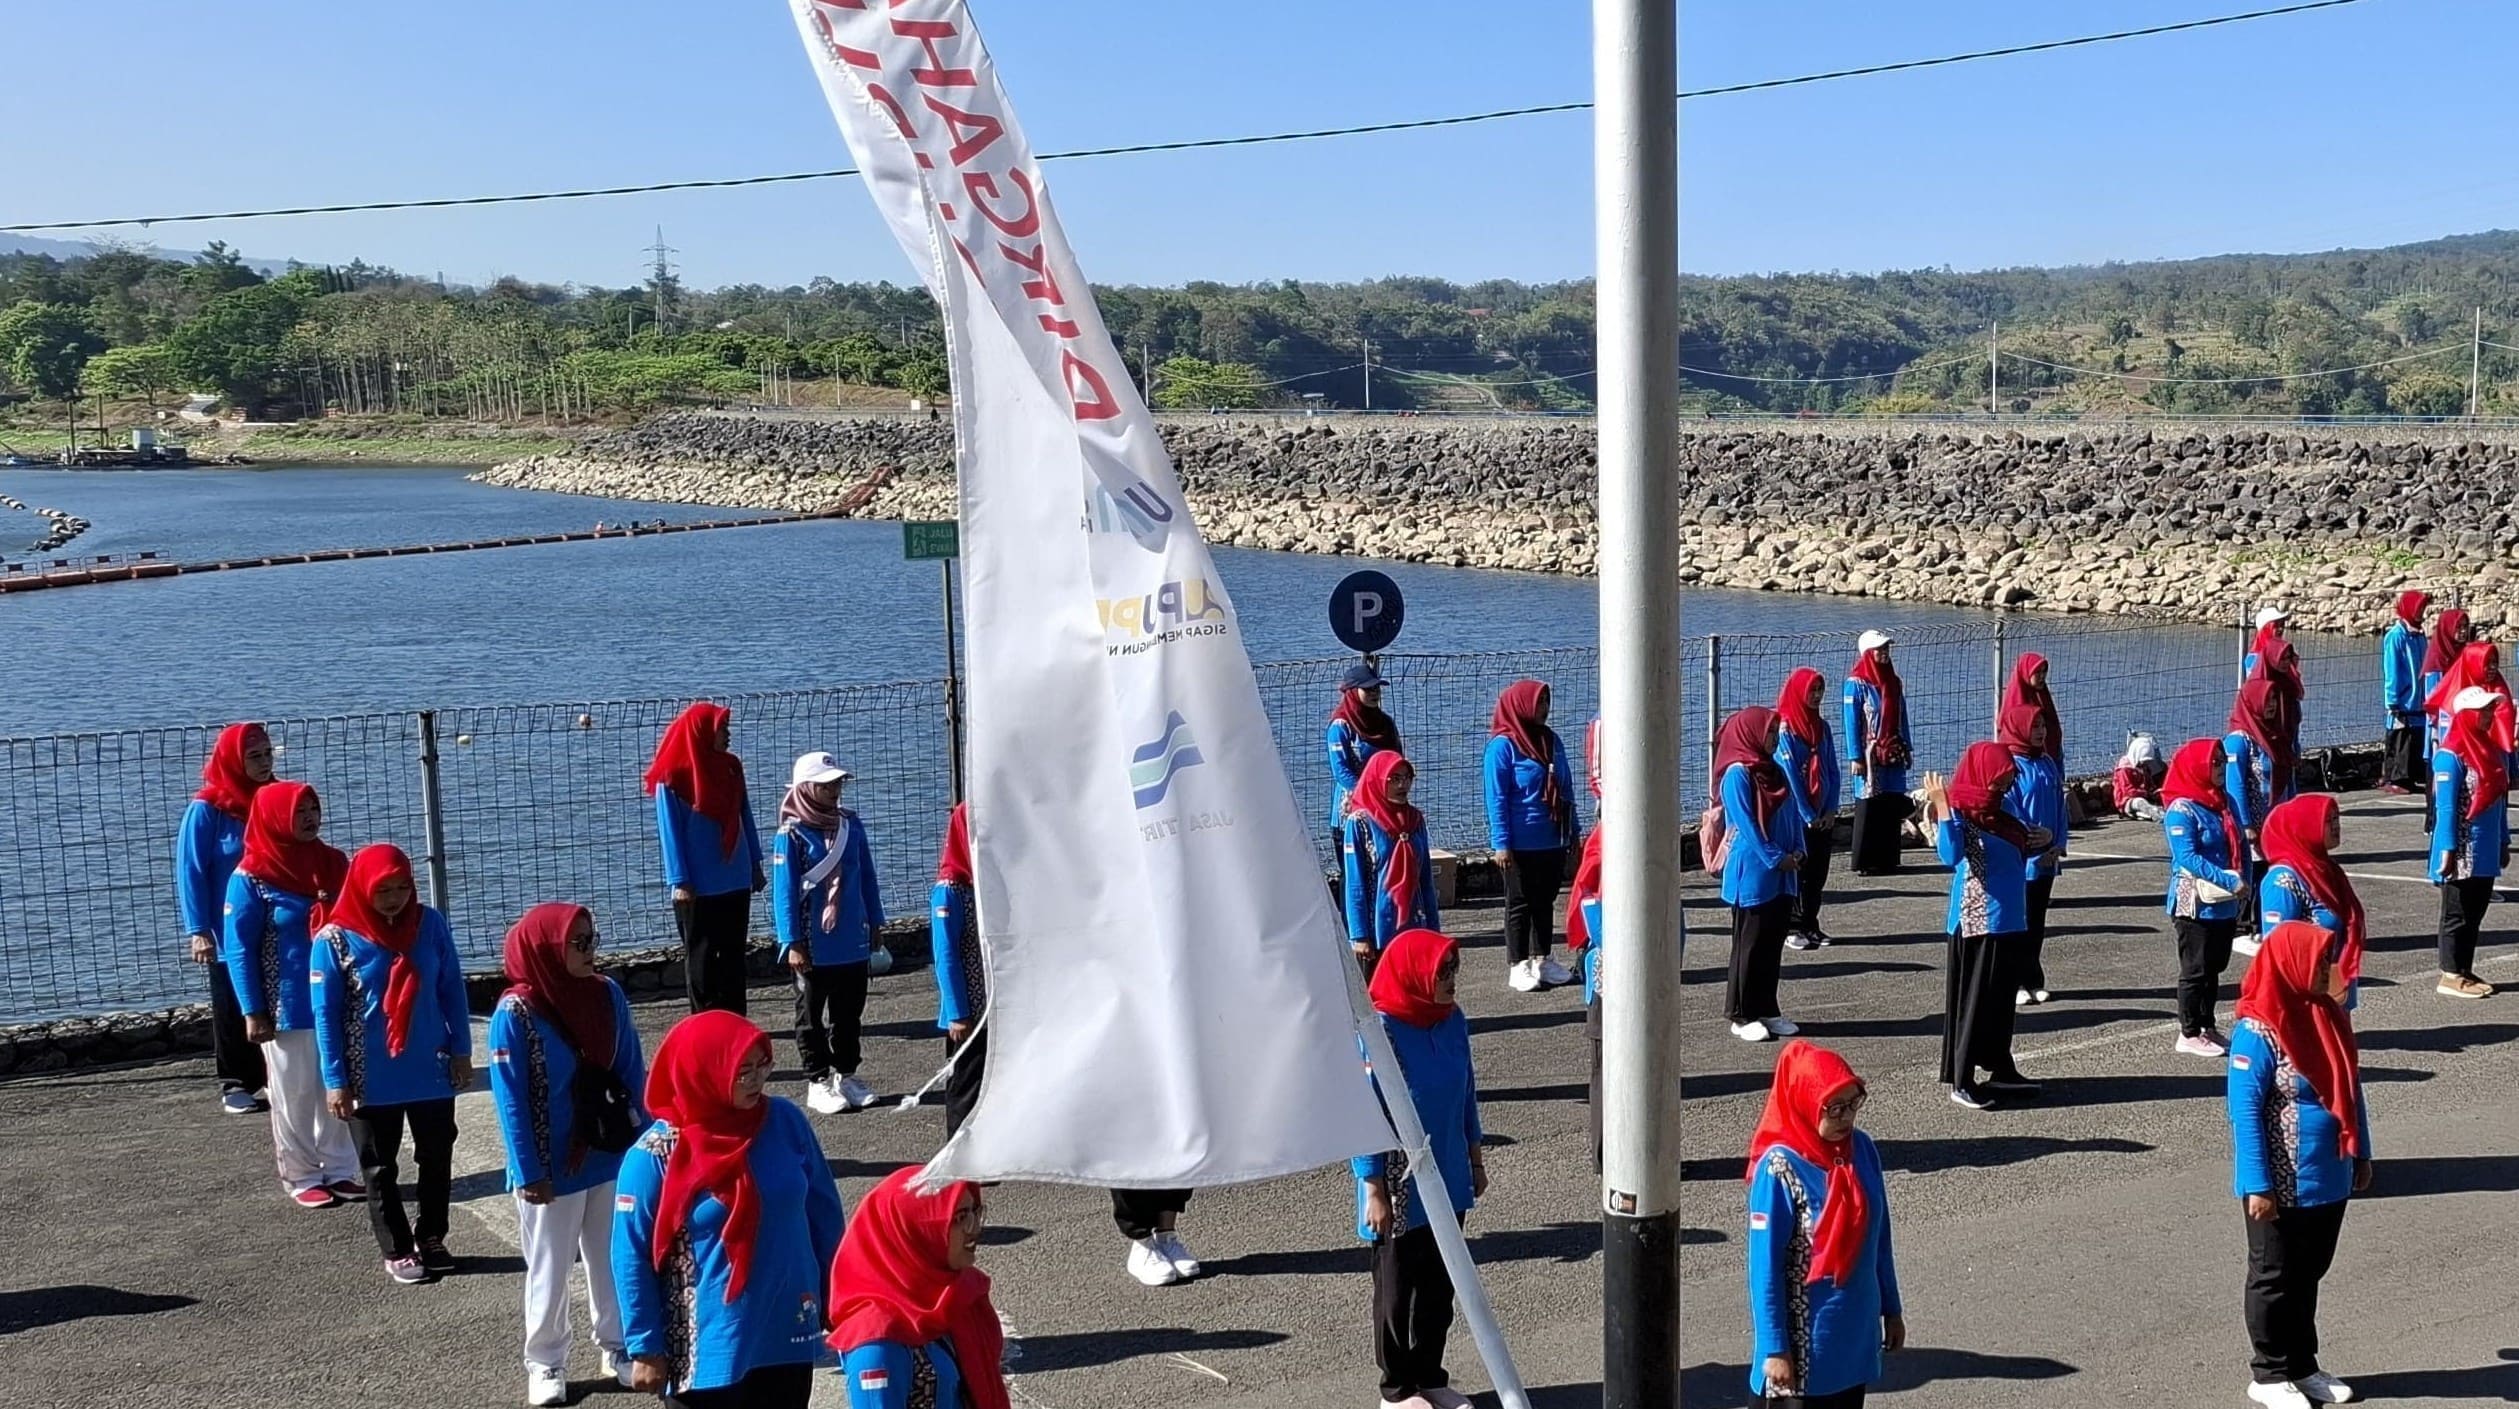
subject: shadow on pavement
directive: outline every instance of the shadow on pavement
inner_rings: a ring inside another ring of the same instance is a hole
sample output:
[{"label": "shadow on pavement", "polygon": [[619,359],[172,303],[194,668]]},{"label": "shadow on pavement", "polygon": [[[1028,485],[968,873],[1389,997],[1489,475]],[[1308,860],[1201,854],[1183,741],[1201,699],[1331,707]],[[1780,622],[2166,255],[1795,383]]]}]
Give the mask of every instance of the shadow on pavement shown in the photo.
[{"label": "shadow on pavement", "polygon": [[1586,1015],[1582,1006],[1539,1010],[1474,1018],[1471,1025],[1474,1035],[1505,1031],[1537,1029],[1583,1023]]},{"label": "shadow on pavement", "polygon": [[1481,1104],[1533,1101],[1573,1101],[1580,1102],[1588,1100],[1588,1086],[1583,1083],[1494,1088],[1482,1088],[1477,1094]]},{"label": "shadow on pavement", "polygon": [[0,1335],[7,1335],[48,1326],[95,1318],[155,1315],[196,1305],[196,1298],[181,1295],[141,1293],[93,1285],[71,1285],[0,1292]]},{"label": "shadow on pavement", "polygon": [[2373,1032],[2357,1035],[2361,1051],[2391,1051],[2445,1053],[2463,1052],[2479,1046],[2498,1045],[2519,1037],[2519,1024],[2497,1023],[2460,1027],[2445,1027]]},{"label": "shadow on pavement", "polygon": [[2227,1076],[2218,1067],[2210,1074],[2182,1075],[2115,1075],[2084,1077],[2056,1077],[2043,1080],[2044,1096],[2040,1104],[2051,1106],[2077,1106],[2164,1101],[2223,1096],[2227,1090]]},{"label": "shadow on pavement", "polygon": [[2437,1074],[2428,1071],[2370,1066],[2366,1064],[2361,1069],[2365,1082],[2406,1084],[2430,1081]]},{"label": "shadow on pavement", "polygon": [[1987,1354],[1951,1348],[1912,1347],[1884,1358],[1883,1377],[1874,1389],[1892,1391],[1916,1388],[1928,1384],[1958,1380],[2002,1380],[2019,1381],[2057,1379],[2076,1373],[2079,1367],[2048,1357]]},{"label": "shadow on pavement", "polygon": [[2467,1369],[2388,1372],[2354,1375],[2350,1381],[2362,1397],[2377,1400],[2461,1400],[2481,1402],[2519,1403],[2519,1362],[2519,1349],[2504,1349],[2499,1352],[2500,1364]]},{"label": "shadow on pavement", "polygon": [[2469,1193],[2501,1193],[2519,1190],[2519,1155],[2437,1157],[2394,1162],[2385,1160],[2383,1147],[2372,1191],[2363,1197],[2400,1198]]},{"label": "shadow on pavement", "polygon": [[[1864,978],[1884,974],[1929,971],[1937,966],[1917,962],[1901,961],[1824,961],[1802,962],[1788,959],[1783,970],[1783,978],[1799,981],[1814,981],[1843,978]],[[1723,970],[1715,970],[1715,977],[1725,977]]]},{"label": "shadow on pavement", "polygon": [[[1021,1354],[1012,1367],[1019,1375],[1093,1367],[1148,1356],[1262,1348],[1284,1342],[1289,1336],[1280,1332],[1242,1329],[1199,1331],[1176,1327],[1027,1336],[1021,1339]],[[1360,1262],[1352,1262],[1349,1271],[1362,1267]]]},{"label": "shadow on pavement", "polygon": [[1968,1139],[1876,1139],[1884,1169],[1920,1173],[1959,1169],[1991,1169],[2069,1154],[2142,1154],[2154,1151],[2156,1146],[2132,1139],[2113,1137],[2069,1138],[2038,1136],[1981,1136]]}]

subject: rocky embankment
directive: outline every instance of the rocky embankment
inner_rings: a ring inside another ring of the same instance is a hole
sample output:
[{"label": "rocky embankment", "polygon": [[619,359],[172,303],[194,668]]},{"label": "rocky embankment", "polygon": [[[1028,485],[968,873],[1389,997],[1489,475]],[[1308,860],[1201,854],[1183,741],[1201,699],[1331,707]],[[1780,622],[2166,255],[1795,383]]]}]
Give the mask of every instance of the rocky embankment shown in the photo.
[{"label": "rocky embankment", "polygon": [[[2511,581],[2519,513],[2519,445],[2504,432],[2196,428],[1878,429],[1838,422],[1814,427],[1691,427],[1681,438],[1683,582],[1948,604],[2153,615],[2226,625],[2249,603],[2282,602],[2310,629],[2378,630],[2403,587],[2458,592],[2483,627],[2519,626],[2519,589]],[[1177,417],[1161,428],[1210,542],[1454,565],[1589,574],[1595,566],[1594,433],[1587,421]],[[826,509],[883,466],[898,473],[861,513],[885,519],[952,516],[951,426],[900,417],[846,419],[678,413],[479,475],[486,483],[633,499],[796,511]]]}]

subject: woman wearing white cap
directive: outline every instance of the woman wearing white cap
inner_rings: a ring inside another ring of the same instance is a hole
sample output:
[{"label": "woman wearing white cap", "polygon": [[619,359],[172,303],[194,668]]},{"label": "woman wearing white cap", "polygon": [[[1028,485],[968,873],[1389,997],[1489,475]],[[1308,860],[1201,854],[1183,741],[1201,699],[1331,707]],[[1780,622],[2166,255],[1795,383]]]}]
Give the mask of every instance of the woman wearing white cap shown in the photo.
[{"label": "woman wearing white cap", "polygon": [[2450,719],[2432,763],[2434,821],[2428,859],[2429,874],[2441,892],[2438,993],[2449,997],[2488,998],[2496,989],[2473,973],[2474,952],[2484,914],[2506,862],[2510,834],[2505,807],[2509,785],[2509,757],[2494,716],[2507,705],[2502,694],[2482,686],[2468,686],[2450,702]]},{"label": "woman wearing white cap", "polygon": [[1858,875],[1882,875],[1897,869],[1901,828],[1908,813],[1908,769],[1912,760],[1912,738],[1900,679],[1892,662],[1893,637],[1874,629],[1863,633],[1858,640],[1859,658],[1843,684],[1844,749],[1855,792],[1851,866]]},{"label": "woman wearing white cap", "polygon": [[872,939],[885,920],[864,826],[855,812],[839,805],[848,774],[828,751],[800,755],[791,769],[791,782],[779,810],[779,827],[773,847],[771,893],[781,956],[792,973],[796,996],[794,1029],[807,1086],[806,1102],[814,1110],[825,1114],[862,1109],[874,1101],[874,1093],[857,1078]]}]

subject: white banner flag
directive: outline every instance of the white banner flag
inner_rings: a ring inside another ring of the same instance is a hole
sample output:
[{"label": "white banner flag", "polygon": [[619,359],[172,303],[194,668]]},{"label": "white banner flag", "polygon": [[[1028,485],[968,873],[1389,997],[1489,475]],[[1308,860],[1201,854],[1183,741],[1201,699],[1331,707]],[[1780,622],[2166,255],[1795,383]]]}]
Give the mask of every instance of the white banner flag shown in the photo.
[{"label": "white banner flag", "polygon": [[882,211],[943,309],[950,344],[968,603],[970,810],[989,986],[987,1071],[978,1107],[932,1168],[953,1179],[1030,1178],[1117,1187],[1208,1186],[1284,1175],[1393,1146],[1393,1132],[1363,1076],[1338,924],[1272,740],[1233,609],[1186,507],[1177,478],[1062,234],[1031,151],[961,0],[790,0],[830,105]]}]

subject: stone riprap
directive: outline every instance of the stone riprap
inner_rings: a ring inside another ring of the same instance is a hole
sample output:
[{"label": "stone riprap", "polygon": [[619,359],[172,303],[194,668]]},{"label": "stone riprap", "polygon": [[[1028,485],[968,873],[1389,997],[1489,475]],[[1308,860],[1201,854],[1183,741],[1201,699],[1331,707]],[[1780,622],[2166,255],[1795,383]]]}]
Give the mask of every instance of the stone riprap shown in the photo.
[{"label": "stone riprap", "polygon": [[[2308,628],[2375,631],[2387,623],[2389,597],[2405,586],[2459,592],[2484,629],[2519,625],[2519,593],[2511,583],[2514,517],[2519,515],[2519,448],[2506,430],[2129,426],[2000,430],[1839,424],[1684,427],[1681,443],[1683,583],[1948,604],[2149,615],[2226,625],[2244,603],[2282,602]],[[1433,564],[1587,574],[1595,567],[1595,431],[1582,420],[1181,416],[1161,428],[1209,541],[1263,549],[1372,556]],[[591,439],[567,453],[510,462],[478,477],[487,483],[628,499],[795,511],[825,509],[882,466],[899,474],[862,512],[876,518],[950,518],[954,507],[951,425],[913,417],[771,416],[685,412]]]}]

